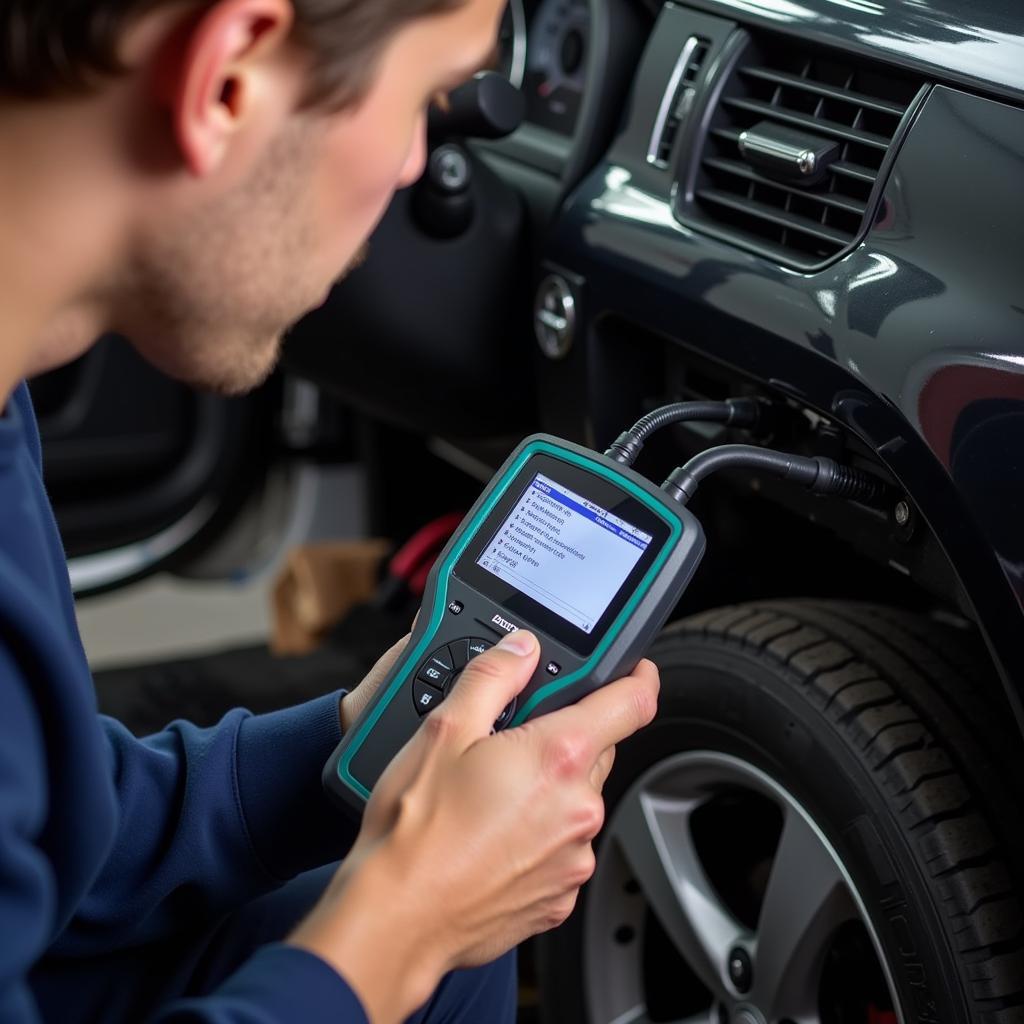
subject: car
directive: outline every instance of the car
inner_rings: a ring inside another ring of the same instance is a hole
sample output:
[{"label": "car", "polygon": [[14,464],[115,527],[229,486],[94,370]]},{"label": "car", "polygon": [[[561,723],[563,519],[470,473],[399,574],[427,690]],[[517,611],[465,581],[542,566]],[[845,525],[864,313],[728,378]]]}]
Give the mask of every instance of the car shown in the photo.
[{"label": "car", "polygon": [[425,178],[396,196],[361,265],[290,335],[281,377],[243,401],[196,396],[148,371],[114,338],[76,366],[35,383],[52,491],[82,594],[196,563],[262,492],[269,464],[295,454],[362,459],[376,533],[398,540],[433,515],[464,507],[523,435],[540,429],[602,451],[637,417],[669,402],[755,397],[765,410],[755,429],[680,423],[647,445],[636,467],[655,482],[705,448],[736,442],[843,461],[877,480],[880,500],[812,496],[759,471],[733,470],[705,484],[691,506],[707,532],[708,556],[652,654],[663,672],[657,721],[618,752],[595,874],[568,923],[535,945],[541,1018],[550,1024],[708,1021],[759,1024],[1019,1021],[1024,1013],[1024,256],[1024,24],[1006,2],[803,0],[509,0],[494,75],[477,78],[433,124]]}]

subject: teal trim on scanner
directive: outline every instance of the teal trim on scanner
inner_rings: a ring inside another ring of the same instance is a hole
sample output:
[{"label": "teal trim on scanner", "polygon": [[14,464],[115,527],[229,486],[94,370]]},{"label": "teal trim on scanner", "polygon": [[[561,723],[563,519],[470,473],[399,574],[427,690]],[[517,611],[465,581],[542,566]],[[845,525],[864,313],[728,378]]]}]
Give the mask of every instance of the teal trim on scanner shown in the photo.
[{"label": "teal trim on scanner", "polygon": [[659,502],[631,481],[601,464],[543,441],[536,441],[527,446],[495,487],[490,497],[473,519],[441,567],[438,579],[445,581],[438,587],[427,630],[412,652],[404,656],[399,669],[389,688],[360,727],[352,744],[338,763],[338,774],[341,781],[367,800],[371,792],[351,774],[350,764],[368,734],[402,686],[433,640],[447,604],[447,583],[452,569],[481,524],[504,494],[509,484],[533,455],[544,454],[580,466],[621,486],[667,523],[670,529],[670,538],[636,590],[595,650],[581,668],[539,689],[513,719],[511,726],[520,725],[540,703],[589,673],[611,644],[650,586],[682,535],[682,523],[668,506]]}]

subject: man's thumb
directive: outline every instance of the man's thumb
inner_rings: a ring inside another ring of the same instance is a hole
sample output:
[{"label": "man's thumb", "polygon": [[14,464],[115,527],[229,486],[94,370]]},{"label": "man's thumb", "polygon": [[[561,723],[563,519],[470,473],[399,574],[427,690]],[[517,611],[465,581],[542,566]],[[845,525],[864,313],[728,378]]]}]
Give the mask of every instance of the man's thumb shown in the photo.
[{"label": "man's thumb", "polygon": [[516,631],[503,638],[497,646],[472,659],[463,671],[445,705],[446,709],[474,739],[489,734],[494,724],[507,704],[522,691],[534,672],[539,658],[539,643],[534,635],[525,631]]}]

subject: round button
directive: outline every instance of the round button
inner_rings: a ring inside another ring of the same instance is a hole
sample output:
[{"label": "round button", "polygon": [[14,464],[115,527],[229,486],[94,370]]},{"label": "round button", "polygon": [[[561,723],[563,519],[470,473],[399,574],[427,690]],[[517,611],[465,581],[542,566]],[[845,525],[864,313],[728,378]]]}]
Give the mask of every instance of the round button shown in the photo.
[{"label": "round button", "polygon": [[427,661],[416,676],[419,681],[441,690],[449,681],[451,673],[451,671],[431,661]]},{"label": "round button", "polygon": [[432,652],[427,660],[427,664],[435,666],[445,672],[451,672],[455,667],[448,647],[444,646]]},{"label": "round button", "polygon": [[466,153],[459,145],[449,143],[440,146],[431,153],[428,168],[428,172],[431,182],[446,194],[460,193],[468,187],[471,175],[470,166]]},{"label": "round button", "polygon": [[468,653],[469,660],[483,653],[494,645],[485,640],[477,638],[472,638],[467,641]]},{"label": "round button", "polygon": [[506,727],[511,721],[514,715],[516,708],[516,699],[514,698],[503,710],[501,714],[494,724],[494,731],[499,731]]},{"label": "round button", "polygon": [[434,687],[420,680],[415,680],[413,686],[413,697],[415,709],[420,716],[426,715],[443,700],[443,693]]},{"label": "round button", "polygon": [[576,325],[576,304],[568,282],[560,276],[552,274],[544,278],[538,289],[534,307],[534,326],[536,338],[541,349],[548,358],[555,360],[565,358],[571,349],[575,337]]},{"label": "round button", "polygon": [[449,642],[448,648],[451,655],[453,667],[455,671],[459,671],[465,666],[469,659],[466,638]]}]

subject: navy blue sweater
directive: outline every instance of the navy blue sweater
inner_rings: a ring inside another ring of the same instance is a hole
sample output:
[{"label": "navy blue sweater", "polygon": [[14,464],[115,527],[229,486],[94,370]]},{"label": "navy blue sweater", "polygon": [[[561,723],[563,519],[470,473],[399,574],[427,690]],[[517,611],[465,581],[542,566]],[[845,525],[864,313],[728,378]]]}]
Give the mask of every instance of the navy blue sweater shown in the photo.
[{"label": "navy blue sweater", "polygon": [[[0,418],[0,1022],[26,1024],[43,1020],[30,980],[32,968],[46,956],[93,957],[169,936],[216,917],[303,871],[337,859],[343,846],[342,825],[321,796],[320,769],[339,738],[338,693],[280,713],[253,716],[239,709],[209,730],[178,721],[159,734],[139,741],[115,721],[98,716],[90,674],[79,637],[63,551],[41,478],[39,439],[26,387],[20,386]],[[161,1007],[155,1020],[245,1024],[365,1022],[366,1017],[346,982],[317,957],[284,945],[265,946],[208,998]]]}]

